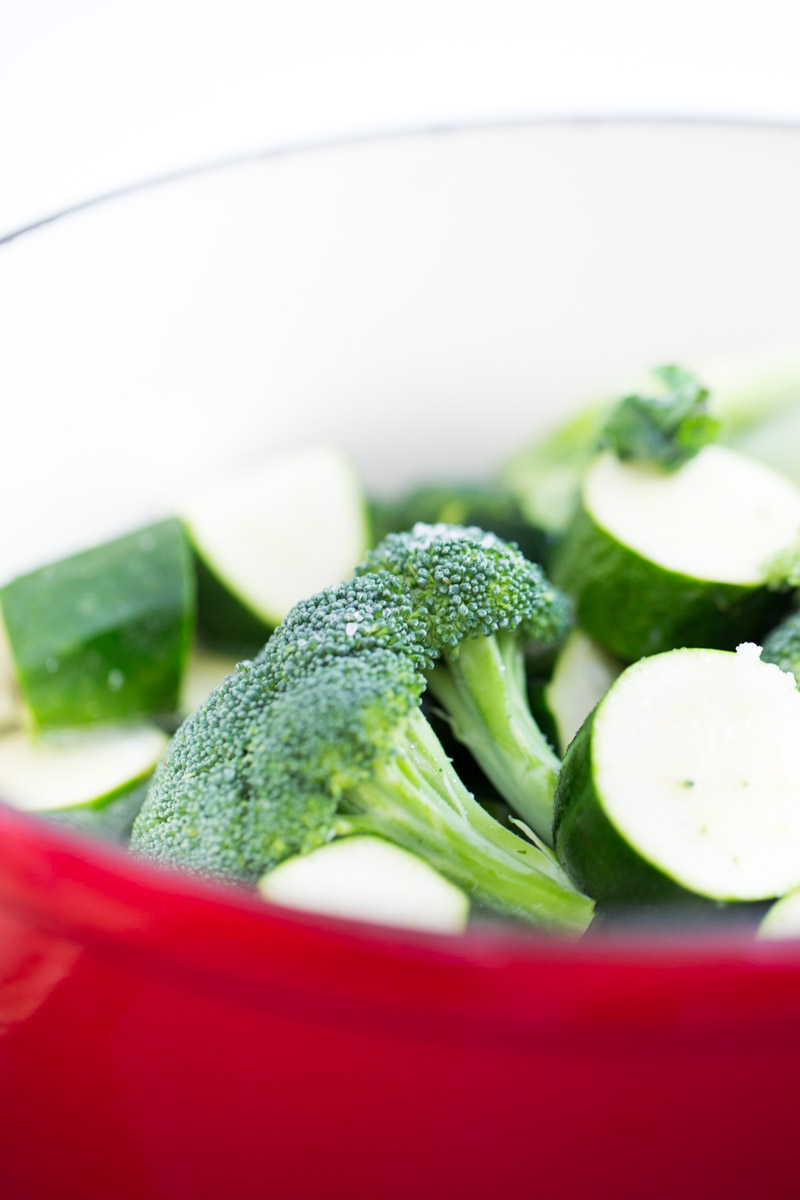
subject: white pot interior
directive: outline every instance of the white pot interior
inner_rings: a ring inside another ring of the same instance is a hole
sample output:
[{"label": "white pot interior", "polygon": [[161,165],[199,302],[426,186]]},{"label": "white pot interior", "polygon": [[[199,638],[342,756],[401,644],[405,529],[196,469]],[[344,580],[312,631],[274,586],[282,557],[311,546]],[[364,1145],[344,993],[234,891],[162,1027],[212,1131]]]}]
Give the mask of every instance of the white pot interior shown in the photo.
[{"label": "white pot interior", "polygon": [[2,578],[170,508],[170,496],[186,481],[271,446],[331,439],[353,450],[371,487],[384,490],[423,476],[485,473],[566,407],[637,378],[652,364],[673,360],[704,370],[796,341],[800,327],[800,132],[715,125],[565,123],[417,134],[256,161],[137,191],[47,225],[0,248],[0,391],[6,423],[0,563]]}]

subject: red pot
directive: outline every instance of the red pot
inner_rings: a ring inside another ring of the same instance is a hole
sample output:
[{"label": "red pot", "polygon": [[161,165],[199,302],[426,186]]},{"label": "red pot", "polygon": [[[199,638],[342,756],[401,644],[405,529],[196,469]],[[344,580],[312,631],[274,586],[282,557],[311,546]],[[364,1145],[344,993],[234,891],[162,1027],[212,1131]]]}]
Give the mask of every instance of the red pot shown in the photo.
[{"label": "red pot", "polygon": [[[565,124],[419,135],[277,158],[267,156],[123,196],[12,240],[1,251],[0,316],[7,334],[0,385],[15,413],[16,452],[4,466],[6,512],[20,513],[0,534],[5,574],[168,507],[168,488],[259,443],[334,437],[352,447],[373,484],[487,467],[562,407],[665,358],[699,364],[773,348],[800,329],[800,134],[743,126]],[[800,947],[757,943],[744,931],[593,935],[578,945],[497,927],[450,939],[300,917],[157,869],[0,807],[0,1195],[19,1200],[55,1195],[141,1200],[211,1197],[557,1196],[748,1197],[791,1190],[796,1172],[796,1082],[800,1065]]]}]

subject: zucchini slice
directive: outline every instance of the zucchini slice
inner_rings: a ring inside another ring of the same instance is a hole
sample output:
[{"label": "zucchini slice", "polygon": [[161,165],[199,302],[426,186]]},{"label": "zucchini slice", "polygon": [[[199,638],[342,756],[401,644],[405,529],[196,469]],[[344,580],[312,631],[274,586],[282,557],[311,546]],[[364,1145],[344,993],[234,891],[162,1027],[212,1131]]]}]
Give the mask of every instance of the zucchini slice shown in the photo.
[{"label": "zucchini slice", "polygon": [[53,563],[13,580],[0,591],[0,603],[23,702],[33,728],[37,731],[132,719],[173,712],[177,706],[181,680],[194,628],[194,574],[190,549],[179,521],[172,518]]},{"label": "zucchini slice", "polygon": [[769,909],[763,918],[758,929],[758,937],[765,939],[800,939],[800,889],[796,889],[779,899]]},{"label": "zucchini slice", "polygon": [[298,601],[350,576],[369,546],[367,504],[356,469],[349,458],[335,447],[317,446],[295,450],[196,491],[181,502],[179,510],[198,555],[209,576],[200,573],[199,629],[211,642],[226,643],[235,650],[253,643],[262,644],[266,635]]},{"label": "zucchini slice", "polygon": [[378,837],[358,835],[333,841],[305,855],[290,858],[262,877],[258,889],[263,898],[278,904],[363,921],[448,933],[461,933],[467,921],[470,904],[465,893],[442,876],[427,863],[408,851]]},{"label": "zucchini slice", "polygon": [[557,747],[562,756],[585,719],[621,673],[624,665],[608,653],[579,628],[574,628],[568,636],[556,660],[551,678],[544,690],[544,701],[553,721],[557,737]]},{"label": "zucchini slice", "polygon": [[800,774],[797,769],[797,748],[800,743],[800,696],[792,676],[760,661],[758,647],[743,644],[736,653],[704,649],[681,649],[639,661],[621,675],[575,737],[565,758],[556,793],[554,832],[557,854],[574,883],[601,903],[685,902],[698,897],[716,900],[758,900],[779,896],[800,885]]},{"label": "zucchini slice", "polygon": [[592,637],[621,658],[629,660],[683,646],[725,648],[757,636],[777,620],[787,601],[766,587],[770,561],[796,539],[800,523],[800,489],[772,469],[725,448],[709,445],[676,472],[668,473],[650,465],[619,461],[611,452],[596,458],[584,481],[582,507],[555,556],[551,574],[555,582],[575,598],[579,623]]},{"label": "zucchini slice", "polygon": [[168,737],[162,730],[150,724],[98,730],[73,730],[33,741],[22,731],[10,733],[0,738],[0,798],[13,807],[32,813],[52,813],[81,808],[103,808],[117,798],[137,787],[149,777],[166,749]]}]

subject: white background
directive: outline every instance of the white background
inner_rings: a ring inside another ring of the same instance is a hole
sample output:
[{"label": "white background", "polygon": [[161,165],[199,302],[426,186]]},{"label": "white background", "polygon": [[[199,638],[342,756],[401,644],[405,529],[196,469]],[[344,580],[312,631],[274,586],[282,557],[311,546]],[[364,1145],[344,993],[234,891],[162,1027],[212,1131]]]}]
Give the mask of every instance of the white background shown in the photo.
[{"label": "white background", "polygon": [[640,0],[564,0],[551,4],[513,0],[405,0],[397,5],[366,0],[227,0],[226,4],[201,0],[0,0],[0,234],[81,199],[154,174],[225,155],[299,140],[427,123],[525,115],[630,113],[739,116],[800,121],[800,4],[795,0],[671,0],[660,5]]}]

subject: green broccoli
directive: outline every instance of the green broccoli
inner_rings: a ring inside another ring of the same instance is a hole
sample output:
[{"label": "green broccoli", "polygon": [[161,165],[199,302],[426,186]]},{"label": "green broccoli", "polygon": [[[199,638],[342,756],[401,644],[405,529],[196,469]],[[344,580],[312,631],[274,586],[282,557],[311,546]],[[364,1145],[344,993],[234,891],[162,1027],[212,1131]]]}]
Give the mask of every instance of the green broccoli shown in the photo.
[{"label": "green broccoli", "polygon": [[330,588],[295,607],[254,662],[243,664],[180,729],[158,771],[133,832],[132,847],[141,853],[208,875],[252,881],[290,854],[306,852],[340,834],[374,832],[419,854],[486,905],[542,925],[577,932],[588,924],[593,905],[570,885],[551,853],[526,841],[495,822],[465,789],[418,706],[426,684],[424,670],[432,661],[425,622],[416,616],[406,583],[383,571]]},{"label": "green broccoli", "polygon": [[415,607],[427,626],[427,645],[438,662],[428,674],[429,689],[444,709],[457,738],[466,745],[493,785],[541,839],[551,842],[554,793],[560,762],[535,722],[528,705],[524,657],[526,643],[552,647],[564,637],[572,617],[567,599],[549,582],[539,566],[526,560],[517,547],[475,527],[417,524],[411,532],[390,535],[369,553],[356,572],[387,571],[408,582]]}]

